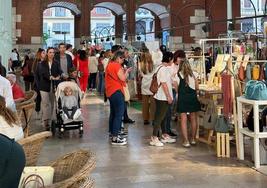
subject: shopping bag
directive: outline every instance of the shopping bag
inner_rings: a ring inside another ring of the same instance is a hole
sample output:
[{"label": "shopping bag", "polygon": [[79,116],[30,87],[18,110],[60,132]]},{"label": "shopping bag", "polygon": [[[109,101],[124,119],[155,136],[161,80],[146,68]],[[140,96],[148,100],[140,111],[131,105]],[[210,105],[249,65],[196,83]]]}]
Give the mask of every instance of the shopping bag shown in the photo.
[{"label": "shopping bag", "polygon": [[35,167],[25,167],[23,171],[20,179],[19,188],[43,188],[44,186],[51,185],[53,184],[54,168],[49,166],[37,166]]}]

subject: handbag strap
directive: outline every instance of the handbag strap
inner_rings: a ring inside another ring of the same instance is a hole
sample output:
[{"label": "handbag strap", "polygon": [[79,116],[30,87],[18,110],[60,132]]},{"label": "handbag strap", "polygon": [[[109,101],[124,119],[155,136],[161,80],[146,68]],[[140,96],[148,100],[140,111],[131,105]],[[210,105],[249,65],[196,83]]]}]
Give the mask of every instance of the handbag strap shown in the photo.
[{"label": "handbag strap", "polygon": [[77,71],[79,71],[79,67],[80,63],[78,58],[77,63]]},{"label": "handbag strap", "polygon": [[[23,182],[22,187],[22,188],[26,188],[26,187],[29,183],[34,182],[38,183],[40,186],[39,188],[44,188],[45,185],[44,182],[43,178],[37,174],[32,174],[28,176],[28,178],[27,176]],[[35,178],[35,179],[32,178],[36,177]]]}]

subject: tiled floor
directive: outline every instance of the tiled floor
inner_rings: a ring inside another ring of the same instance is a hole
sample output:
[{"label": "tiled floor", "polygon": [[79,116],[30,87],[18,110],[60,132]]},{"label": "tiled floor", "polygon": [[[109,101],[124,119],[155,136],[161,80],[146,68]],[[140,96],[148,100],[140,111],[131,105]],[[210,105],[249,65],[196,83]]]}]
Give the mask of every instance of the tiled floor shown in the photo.
[{"label": "tiled floor", "polygon": [[46,141],[39,160],[40,164],[44,164],[68,152],[81,148],[94,151],[97,156],[97,166],[92,175],[96,182],[96,188],[156,188],[160,187],[169,188],[177,187],[186,188],[207,188],[211,187],[222,188],[267,188],[267,176],[256,171],[237,161],[234,157],[230,159],[219,159],[215,157],[214,149],[204,144],[198,144],[198,146],[187,149],[181,147],[180,141],[175,144],[168,144],[162,148],[152,147],[148,145],[149,140],[152,130],[152,126],[144,126],[142,119],[141,112],[131,109],[129,111],[130,117],[136,120],[135,124],[129,126],[129,144],[126,146],[116,147],[109,144],[107,131],[108,127],[109,106],[103,106],[103,101],[93,96],[88,96],[83,102],[83,111],[85,126],[85,132],[83,138],[78,138],[78,132],[74,131],[66,133],[64,139],[52,138]]}]

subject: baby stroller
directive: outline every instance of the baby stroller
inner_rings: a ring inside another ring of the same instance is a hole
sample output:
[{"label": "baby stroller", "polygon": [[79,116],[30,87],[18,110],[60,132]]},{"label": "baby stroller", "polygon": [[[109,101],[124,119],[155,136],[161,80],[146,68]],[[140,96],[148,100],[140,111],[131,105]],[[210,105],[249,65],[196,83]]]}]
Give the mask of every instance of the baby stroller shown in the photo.
[{"label": "baby stroller", "polygon": [[[68,130],[79,129],[79,132],[80,138],[83,134],[83,120],[81,115],[81,111],[80,102],[82,94],[80,89],[78,85],[74,82],[68,81],[64,81],[66,82],[61,82],[58,86],[55,94],[56,102],[56,114],[57,120],[53,121],[51,127],[51,129],[54,136],[57,128],[59,131],[59,137],[63,137],[62,136],[65,130]],[[72,95],[74,95],[77,100],[77,109],[75,114],[77,114],[71,119],[66,119],[67,116],[63,110],[62,101],[63,97],[65,96],[64,91],[65,87],[70,87],[73,91]]]}]

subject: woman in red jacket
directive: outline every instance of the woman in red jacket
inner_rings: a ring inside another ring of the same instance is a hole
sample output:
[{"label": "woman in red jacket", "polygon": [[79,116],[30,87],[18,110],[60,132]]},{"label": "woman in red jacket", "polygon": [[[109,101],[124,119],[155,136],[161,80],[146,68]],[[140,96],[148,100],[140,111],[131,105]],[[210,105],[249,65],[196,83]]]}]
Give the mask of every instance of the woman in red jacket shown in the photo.
[{"label": "woman in red jacket", "polygon": [[84,93],[86,90],[88,83],[89,72],[88,65],[89,63],[88,58],[86,54],[86,52],[85,50],[81,50],[79,54],[79,56],[78,56],[76,61],[74,61],[74,64],[78,72],[80,72],[79,79],[80,87],[82,92]]}]

